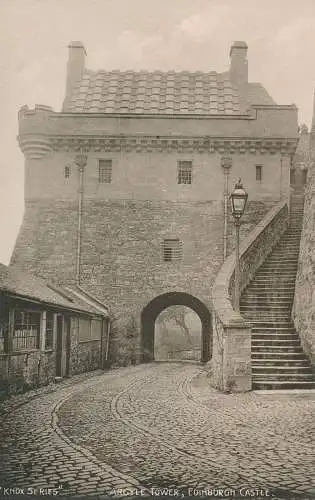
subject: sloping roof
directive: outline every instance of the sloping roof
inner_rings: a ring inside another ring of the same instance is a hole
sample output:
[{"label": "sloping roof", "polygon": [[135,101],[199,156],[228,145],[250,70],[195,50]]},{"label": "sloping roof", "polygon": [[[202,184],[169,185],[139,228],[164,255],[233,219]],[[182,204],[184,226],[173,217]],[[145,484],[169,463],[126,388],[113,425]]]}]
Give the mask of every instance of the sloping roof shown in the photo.
[{"label": "sloping roof", "polygon": [[150,72],[146,71],[120,71],[100,71],[96,72],[86,71],[81,80],[74,90],[67,106],[68,112],[101,113],[169,114],[177,115],[188,114],[236,114],[240,113],[239,99],[237,89],[231,85],[228,73],[207,72],[169,71],[165,72],[159,71]]},{"label": "sloping roof", "polygon": [[248,99],[250,103],[250,104],[263,105],[276,105],[276,103],[272,98],[264,87],[261,83],[249,83],[248,86]]},{"label": "sloping roof", "polygon": [[24,272],[13,266],[6,266],[0,263],[0,290],[26,299],[38,301],[43,303],[61,307],[65,309],[74,310],[78,312],[106,315],[106,308],[101,309],[97,304],[93,304],[93,300],[84,300],[84,296],[81,292],[81,297],[71,292],[71,287],[67,290],[50,284],[41,279]]}]

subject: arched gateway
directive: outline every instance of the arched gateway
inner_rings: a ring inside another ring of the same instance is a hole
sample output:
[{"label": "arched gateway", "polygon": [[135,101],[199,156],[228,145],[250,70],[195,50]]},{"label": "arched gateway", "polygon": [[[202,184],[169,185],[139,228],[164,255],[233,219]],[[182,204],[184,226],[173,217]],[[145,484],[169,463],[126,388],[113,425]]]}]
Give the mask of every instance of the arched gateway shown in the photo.
[{"label": "arched gateway", "polygon": [[156,297],[142,310],[141,317],[141,345],[142,361],[146,362],[154,360],[154,341],[155,321],[159,314],[165,309],[171,306],[178,305],[182,305],[190,308],[199,316],[202,325],[201,346],[201,361],[206,362],[211,358],[212,338],[211,316],[208,309],[200,300],[193,296],[186,293],[178,292],[171,292]]}]

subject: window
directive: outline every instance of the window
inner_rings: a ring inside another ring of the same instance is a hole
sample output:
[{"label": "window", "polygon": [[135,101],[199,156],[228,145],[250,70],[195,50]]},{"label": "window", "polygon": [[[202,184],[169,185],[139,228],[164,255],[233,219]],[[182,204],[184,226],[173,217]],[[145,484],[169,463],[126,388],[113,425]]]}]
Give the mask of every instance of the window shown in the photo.
[{"label": "window", "polygon": [[33,349],[38,349],[39,347],[40,325],[41,315],[39,312],[27,311],[16,310],[15,315],[14,327],[13,340],[13,346],[12,344],[13,351]]},{"label": "window", "polygon": [[71,171],[71,167],[69,166],[65,166],[64,171],[64,175],[65,179],[69,179],[70,177]]},{"label": "window", "polygon": [[4,353],[5,351],[5,345],[8,334],[8,324],[2,323],[0,321],[0,353]]},{"label": "window", "polygon": [[101,320],[96,319],[92,319],[91,324],[91,339],[94,340],[101,340],[102,323]]},{"label": "window", "polygon": [[178,160],[178,184],[192,184],[192,161],[184,161],[180,160],[179,162]]},{"label": "window", "polygon": [[79,321],[79,341],[82,342],[88,341],[91,340],[91,321],[90,319],[80,318]]},{"label": "window", "polygon": [[262,181],[262,172],[263,168],[262,165],[256,165],[256,181]]},{"label": "window", "polygon": [[45,345],[45,349],[52,349],[53,347],[53,343],[54,323],[54,316],[52,312],[47,312],[46,315],[46,328]]},{"label": "window", "polygon": [[170,262],[176,260],[181,260],[182,256],[182,242],[178,239],[165,239],[163,242],[163,260],[166,262]]},{"label": "window", "polygon": [[111,183],[112,179],[112,160],[107,160],[101,159],[103,160],[99,160],[99,183]]},{"label": "window", "polygon": [[80,318],[79,321],[79,341],[82,342],[86,342],[92,340],[101,340],[101,330],[102,324],[101,320],[96,319],[92,319]]}]

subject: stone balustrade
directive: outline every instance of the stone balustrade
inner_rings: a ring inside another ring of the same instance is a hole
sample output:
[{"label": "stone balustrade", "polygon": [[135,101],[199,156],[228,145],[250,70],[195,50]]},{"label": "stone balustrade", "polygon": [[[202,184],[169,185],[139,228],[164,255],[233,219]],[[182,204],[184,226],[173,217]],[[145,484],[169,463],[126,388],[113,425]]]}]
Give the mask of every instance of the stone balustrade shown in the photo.
[{"label": "stone balustrade", "polygon": [[[233,297],[235,262],[235,252],[225,262],[217,276],[212,291],[213,321],[213,356],[210,362],[211,382],[214,387],[225,392],[243,392],[251,390],[251,323],[245,320],[238,312],[233,309]],[[241,291],[249,284],[258,269],[271,252],[288,226],[289,216],[286,202],[282,201],[270,210],[262,220],[241,244],[240,251]]]}]

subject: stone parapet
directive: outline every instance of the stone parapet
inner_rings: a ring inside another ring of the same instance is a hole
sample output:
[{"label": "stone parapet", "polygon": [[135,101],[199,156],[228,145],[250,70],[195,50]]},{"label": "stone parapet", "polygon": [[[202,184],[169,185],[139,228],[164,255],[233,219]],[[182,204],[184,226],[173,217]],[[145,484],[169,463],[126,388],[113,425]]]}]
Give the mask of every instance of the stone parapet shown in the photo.
[{"label": "stone parapet", "polygon": [[[53,141],[54,149],[72,149],[91,148],[97,150],[103,150],[111,146],[115,148],[151,148],[164,151],[169,147],[200,149],[210,152],[222,148],[222,152],[227,149],[243,152],[274,152],[279,151],[283,153],[294,154],[298,139],[297,126],[297,110],[295,106],[254,107],[248,115],[235,115],[173,116],[148,115],[141,116],[117,114],[85,113],[55,113],[50,107],[36,105],[34,109],[23,106],[19,113],[19,136],[22,141],[25,135],[41,134]],[[215,144],[209,139],[215,138]]]},{"label": "stone parapet", "polygon": [[[244,319],[233,307],[232,291],[234,284],[235,260],[235,252],[225,262],[217,276],[212,291],[213,327],[213,356],[211,361],[212,383],[216,388],[225,391],[245,392],[251,389],[251,324]],[[253,278],[258,268],[268,256],[281,237],[288,225],[288,205],[283,201],[274,206],[243,242],[240,249],[241,291],[245,288]]]}]

